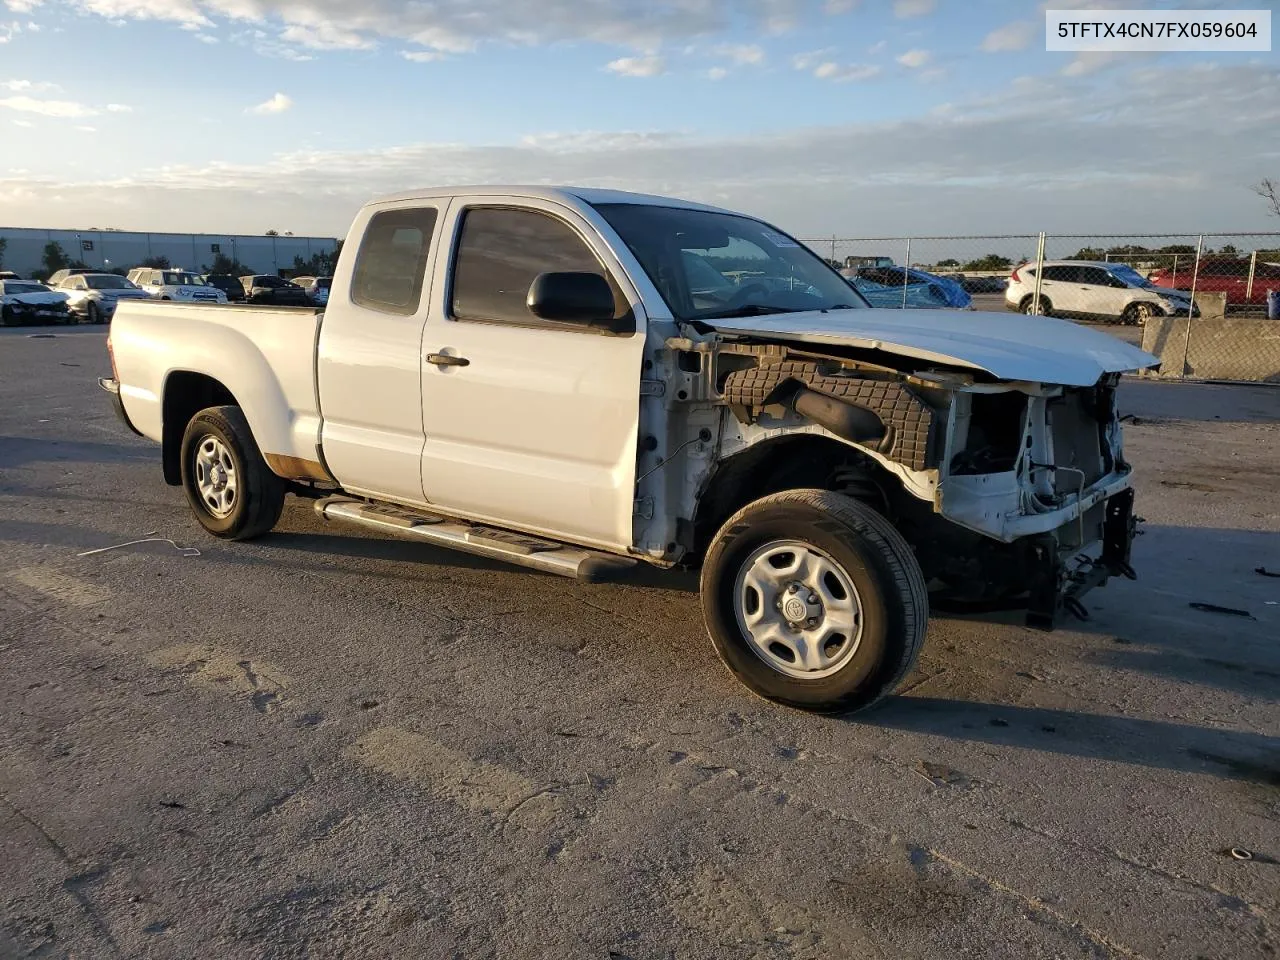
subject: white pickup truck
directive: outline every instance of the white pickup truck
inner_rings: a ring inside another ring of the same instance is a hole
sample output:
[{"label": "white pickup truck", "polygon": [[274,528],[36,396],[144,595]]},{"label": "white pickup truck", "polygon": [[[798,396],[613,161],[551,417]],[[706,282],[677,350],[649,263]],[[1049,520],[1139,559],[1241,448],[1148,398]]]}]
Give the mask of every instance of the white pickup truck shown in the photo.
[{"label": "white pickup truck", "polygon": [[829,712],[862,708],[891,692],[912,668],[925,636],[930,597],[1019,605],[1033,625],[1050,628],[1064,609],[1083,614],[1079,596],[1115,575],[1132,576],[1133,494],[1115,401],[1120,374],[1156,365],[1156,358],[1105,334],[1053,318],[990,313],[872,309],[833,268],[787,234],[755,218],[682,201],[590,188],[472,187],[413,191],[367,204],[351,226],[324,311],[122,301],[109,334],[113,378],[101,381],[130,429],[161,444],[164,478],[183,489],[198,520],[213,535],[238,541],[266,534],[278,522],[286,492],[312,498],[321,516],[590,581],[613,577],[638,563],[701,568],[701,606],[710,636],[723,661],[752,691],[792,706]]}]

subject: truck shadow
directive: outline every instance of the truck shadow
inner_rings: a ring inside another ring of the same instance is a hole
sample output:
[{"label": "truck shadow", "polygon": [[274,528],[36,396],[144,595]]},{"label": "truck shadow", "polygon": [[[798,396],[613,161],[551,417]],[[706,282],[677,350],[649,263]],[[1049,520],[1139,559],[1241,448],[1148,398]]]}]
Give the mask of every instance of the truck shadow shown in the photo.
[{"label": "truck shadow", "polygon": [[1280,787],[1280,739],[1268,735],[1074,711],[928,697],[906,696],[894,698],[867,713],[842,718],[848,724],[881,727],[1006,748],[1014,747],[1239,780],[1270,787]]}]

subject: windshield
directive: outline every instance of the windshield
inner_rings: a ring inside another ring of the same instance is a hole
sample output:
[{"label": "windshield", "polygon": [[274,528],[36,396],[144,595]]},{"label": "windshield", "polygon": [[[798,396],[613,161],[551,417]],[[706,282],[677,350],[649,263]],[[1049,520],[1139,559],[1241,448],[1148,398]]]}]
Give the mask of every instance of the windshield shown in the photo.
[{"label": "windshield", "polygon": [[85,277],[86,282],[91,289],[100,290],[126,290],[137,289],[134,284],[125,278],[112,275],[100,275]]},{"label": "windshield", "polygon": [[867,307],[866,302],[826,263],[800,243],[759,221],[732,214],[639,204],[600,204],[595,207],[612,226],[639,261],[678,320],[704,320],[758,314]]},{"label": "windshield", "polygon": [[1132,287],[1146,288],[1153,285],[1148,280],[1131,267],[1124,265],[1117,265],[1110,268],[1111,274]]},{"label": "windshield", "polygon": [[6,294],[22,294],[50,292],[50,288],[43,284],[31,281],[20,281],[6,280],[0,282],[0,288]]},{"label": "windshield", "polygon": [[200,286],[205,285],[199,278],[192,274],[184,272],[176,272],[164,271],[162,284],[166,286]]}]

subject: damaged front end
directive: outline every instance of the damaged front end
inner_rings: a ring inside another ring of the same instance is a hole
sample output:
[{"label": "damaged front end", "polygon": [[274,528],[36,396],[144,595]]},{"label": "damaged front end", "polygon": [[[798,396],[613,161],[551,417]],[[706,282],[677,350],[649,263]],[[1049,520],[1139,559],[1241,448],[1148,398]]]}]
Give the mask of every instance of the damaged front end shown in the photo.
[{"label": "damaged front end", "polygon": [[[1026,610],[1028,626],[1052,630],[1064,610],[1085,617],[1082,596],[1112,576],[1134,577],[1129,551],[1136,532],[1130,465],[1124,460],[1115,396],[1119,373],[1107,373],[1089,388],[1002,379],[893,355],[828,346],[713,337],[668,339],[653,355],[649,423],[665,422],[665,437],[654,430],[652,467],[642,467],[637,493],[637,540],[671,561],[696,550],[698,516],[717,513],[708,504],[732,504],[737,492],[724,492],[725,483],[750,488],[749,475],[767,471],[874,501],[909,541],[938,599]],[[682,453],[681,469],[662,470],[673,451]],[[819,458],[826,463],[777,463],[785,458]],[[673,529],[658,532],[663,515],[675,517]],[[816,443],[778,443],[803,437]]]}]

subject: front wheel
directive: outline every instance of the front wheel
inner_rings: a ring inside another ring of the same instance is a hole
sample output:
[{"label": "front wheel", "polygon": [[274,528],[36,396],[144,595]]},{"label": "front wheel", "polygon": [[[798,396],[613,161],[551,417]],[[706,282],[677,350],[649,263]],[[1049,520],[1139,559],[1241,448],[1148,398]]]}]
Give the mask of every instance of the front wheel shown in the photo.
[{"label": "front wheel", "polygon": [[701,573],[701,599],[708,632],[722,660],[740,681],[760,696],[794,707],[819,712],[845,712],[865,708],[892,692],[913,667],[923,644],[928,620],[928,596],[924,579],[910,546],[883,517],[864,504],[842,494],[812,489],[787,491],[752,502],[727,521],[714,538]]},{"label": "front wheel", "polygon": [[1127,325],[1145,325],[1156,313],[1156,309],[1152,304],[1145,302],[1137,302],[1126,307],[1121,317],[1121,322]]},{"label": "front wheel", "polygon": [[286,489],[284,482],[267,467],[240,408],[236,406],[209,407],[196,414],[187,425],[181,448],[181,478],[188,501],[197,519],[210,534],[227,540],[246,540],[261,536],[271,530],[281,515]]},{"label": "front wheel", "polygon": [[101,324],[103,321],[102,310],[96,303],[90,302],[86,308],[86,322],[89,324]]}]

